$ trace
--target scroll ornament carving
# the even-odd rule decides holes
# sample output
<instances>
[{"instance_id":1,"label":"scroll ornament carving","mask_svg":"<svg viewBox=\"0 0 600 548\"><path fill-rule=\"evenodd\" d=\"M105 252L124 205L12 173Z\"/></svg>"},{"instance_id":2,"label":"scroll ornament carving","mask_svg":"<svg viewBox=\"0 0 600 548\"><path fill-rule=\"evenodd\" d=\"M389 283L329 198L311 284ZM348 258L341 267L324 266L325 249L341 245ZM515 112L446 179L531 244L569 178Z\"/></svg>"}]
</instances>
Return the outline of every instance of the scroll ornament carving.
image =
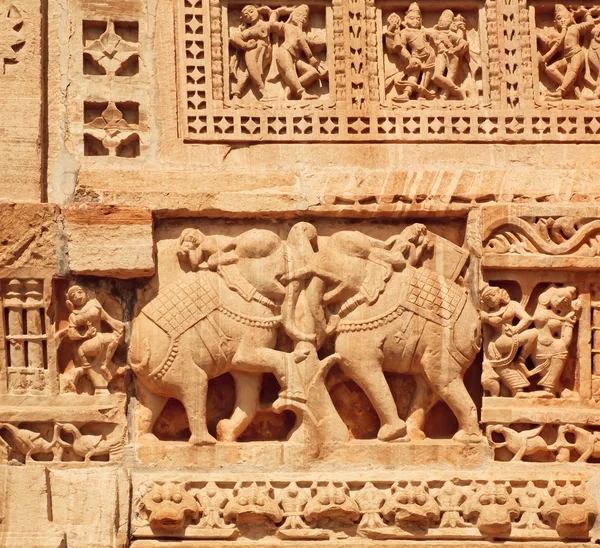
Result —
<instances>
[{"instance_id":1,"label":"scroll ornament carving","mask_svg":"<svg viewBox=\"0 0 600 548\"><path fill-rule=\"evenodd\" d=\"M487 239L484 252L488 254L518 254L570 255L593 257L600 255L600 222L576 217L543 217L531 223L519 218L513 218L506 224L492 230L491 236Z\"/></svg>"},{"instance_id":2,"label":"scroll ornament carving","mask_svg":"<svg viewBox=\"0 0 600 548\"><path fill-rule=\"evenodd\" d=\"M575 326L581 314L582 306L575 287L561 287L551 286L538 296L536 309L531 317L520 304L511 299L507 291L499 287L486 285L481 291L482 309L481 315L484 328L484 370L481 383L491 396L499 397L502 385L515 397L551 398L556 396L571 397L571 392L561 386L560 381L567 359ZM538 389L530 391L532 380L536 381ZM526 365L529 360L532 365L531 369Z\"/></svg>"},{"instance_id":3,"label":"scroll ornament carving","mask_svg":"<svg viewBox=\"0 0 600 548\"><path fill-rule=\"evenodd\" d=\"M134 497L135 521L137 528L149 525L155 536L184 536L188 538L243 538L249 526L253 531L261 530L265 536L273 535L286 540L350 539L365 537L372 539L457 538L487 538L543 540L563 538L582 539L589 538L590 519L596 516L597 508L586 486L580 482L559 481L529 482L493 481L475 482L456 479L443 482L403 481L376 487L371 483L364 483L351 491L347 484L329 482L307 489L294 482L274 489L269 483L253 482L244 486L227 487L212 482L204 487L220 495L219 509L227 499L218 530L206 528L199 516L208 514L205 503L192 482L148 482L143 484Z\"/></svg>"},{"instance_id":4,"label":"scroll ornament carving","mask_svg":"<svg viewBox=\"0 0 600 548\"><path fill-rule=\"evenodd\" d=\"M335 362L343 363L348 376L362 388L381 419L379 440L423 439L425 412L440 398L448 403L461 425L454 439L467 443L481 440L475 407L461 379L480 348L480 320L463 287L422 264L436 249L425 225L414 224L384 242L350 230L336 233L320 248L315 227L307 223L297 223L285 242L270 231L253 229L231 239L218 239L191 228L181 234L179 258L191 271L182 280L165 286L133 322L129 361L138 379L139 401L137 427L142 441L153 439L152 428L168 397L179 399L186 409L192 434L190 442L199 445L216 442L207 431L205 412L208 380L229 370L236 384L236 403L233 415L217 424L217 438L223 442L237 439L256 415L262 372L272 372L282 388L273 410L293 409L316 444L330 440L314 425L326 416L339 423L324 384L324 375ZM393 395L383 373L388 371L416 375L416 391L406 421L399 417ZM280 328L294 342L294 350L288 353L275 348ZM320 360L316 353L328 339L333 341L334 353ZM455 246L457 261L464 260L464 252ZM200 342L207 352L194 353ZM330 429L331 435L348 436ZM454 278L461 271L454 265Z\"/></svg>"}]
</instances>

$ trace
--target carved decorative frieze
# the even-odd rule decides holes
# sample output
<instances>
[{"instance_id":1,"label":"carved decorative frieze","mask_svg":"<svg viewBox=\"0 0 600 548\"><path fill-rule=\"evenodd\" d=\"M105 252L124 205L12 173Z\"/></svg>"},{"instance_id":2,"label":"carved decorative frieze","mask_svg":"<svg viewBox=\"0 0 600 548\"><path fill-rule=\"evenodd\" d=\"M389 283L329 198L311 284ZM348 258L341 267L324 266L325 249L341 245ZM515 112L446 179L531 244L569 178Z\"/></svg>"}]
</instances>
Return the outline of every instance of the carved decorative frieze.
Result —
<instances>
[{"instance_id":1,"label":"carved decorative frieze","mask_svg":"<svg viewBox=\"0 0 600 548\"><path fill-rule=\"evenodd\" d=\"M546 480L526 481L453 479L448 481L418 481L408 480L378 482L377 486L365 481L353 482L352 488L340 481L336 487L331 482L311 488L308 482L278 482L276 486L263 482L253 482L244 487L220 481L201 487L202 483L194 481L157 482L145 481L134 491L134 538L240 539L279 537L288 540L330 540L343 539L348 545L363 542L365 538L374 540L411 539L464 539L549 541L564 538L583 540L590 537L590 520L597 515L597 507L584 481ZM207 488L218 494L226 503L223 518L219 510L220 529L208 529L202 525L203 516L211 512L211 505L200 493Z\"/></svg>"},{"instance_id":2,"label":"carved decorative frieze","mask_svg":"<svg viewBox=\"0 0 600 548\"><path fill-rule=\"evenodd\" d=\"M201 0L181 1L179 12L180 57L185 78L181 78L184 139L189 142L201 141L304 140L418 141L475 140L479 141L566 140L597 140L600 132L600 116L595 113L595 103L581 99L556 108L556 102L537 101L552 74L555 80L562 78L560 68L543 69L542 57L551 52L550 68L564 62L558 42L553 37L558 31L547 28L548 8L522 0L466 2L441 8L427 3L353 1L347 5L323 2L283 6L274 4L247 5L212 0L207 10ZM579 56L586 59L584 77L588 91L595 87L596 71L593 59L593 38L572 37L583 48ZM595 8L574 9L556 4L571 17L594 19ZM542 52L532 51L532 42L538 41Z\"/></svg>"}]
</instances>

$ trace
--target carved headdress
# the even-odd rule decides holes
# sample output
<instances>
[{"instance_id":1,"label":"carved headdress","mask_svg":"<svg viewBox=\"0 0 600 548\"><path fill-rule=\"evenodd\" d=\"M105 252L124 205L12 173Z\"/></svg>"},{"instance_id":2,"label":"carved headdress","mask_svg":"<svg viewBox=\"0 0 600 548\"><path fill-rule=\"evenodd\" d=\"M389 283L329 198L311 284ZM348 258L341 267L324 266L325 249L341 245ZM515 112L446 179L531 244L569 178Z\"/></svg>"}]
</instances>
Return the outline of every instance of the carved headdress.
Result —
<instances>
[{"instance_id":1,"label":"carved headdress","mask_svg":"<svg viewBox=\"0 0 600 548\"><path fill-rule=\"evenodd\" d=\"M454 20L454 15L453 11L449 9L445 9L441 14L438 20L438 22L435 28L448 29L452 24Z\"/></svg>"},{"instance_id":2,"label":"carved headdress","mask_svg":"<svg viewBox=\"0 0 600 548\"><path fill-rule=\"evenodd\" d=\"M416 2L412 2L409 6L406 12L406 13L405 17L410 15L411 14L417 14L421 17L421 10L419 6Z\"/></svg>"},{"instance_id":3,"label":"carved headdress","mask_svg":"<svg viewBox=\"0 0 600 548\"><path fill-rule=\"evenodd\" d=\"M573 16L571 12L567 9L565 5L561 4L556 4L555 9L555 20L560 16L562 16L568 18L570 22L574 22Z\"/></svg>"}]
</instances>

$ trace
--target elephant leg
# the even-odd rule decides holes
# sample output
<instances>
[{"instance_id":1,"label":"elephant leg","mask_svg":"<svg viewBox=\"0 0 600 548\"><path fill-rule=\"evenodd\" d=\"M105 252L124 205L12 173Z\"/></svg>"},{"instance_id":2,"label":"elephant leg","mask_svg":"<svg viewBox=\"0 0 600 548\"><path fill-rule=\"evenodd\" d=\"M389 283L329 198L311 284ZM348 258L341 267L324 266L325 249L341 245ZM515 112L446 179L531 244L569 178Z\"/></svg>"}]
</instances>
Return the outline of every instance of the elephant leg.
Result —
<instances>
[{"instance_id":1,"label":"elephant leg","mask_svg":"<svg viewBox=\"0 0 600 548\"><path fill-rule=\"evenodd\" d=\"M208 377L205 371L200 367L190 358L178 357L172 365L172 370L182 372L182 377L177 383L177 391L174 395L182 404L186 412L191 433L189 442L194 445L207 445L216 443L215 439L208 431L206 417L206 410L208 386Z\"/></svg>"},{"instance_id":2,"label":"elephant leg","mask_svg":"<svg viewBox=\"0 0 600 548\"><path fill-rule=\"evenodd\" d=\"M221 441L234 442L245 430L253 420L259 407L260 393L262 381L262 374L237 371L231 373L235 383L236 396L235 407L231 418L221 420L217 425L217 439Z\"/></svg>"},{"instance_id":3,"label":"elephant leg","mask_svg":"<svg viewBox=\"0 0 600 548\"><path fill-rule=\"evenodd\" d=\"M138 442L151 441L158 441L153 432L154 426L168 400L168 398L162 396L154 393L140 382L135 382L137 398L137 403L134 414L134 421Z\"/></svg>"},{"instance_id":4,"label":"elephant leg","mask_svg":"<svg viewBox=\"0 0 600 548\"><path fill-rule=\"evenodd\" d=\"M305 401L305 397L303 384L299 375L297 363L300 359L296 360L294 355L272 349L265 347L257 347L243 338L232 361L233 368L239 370L254 373L272 372L276 377L282 389L282 398L289 398L301 401Z\"/></svg>"},{"instance_id":5,"label":"elephant leg","mask_svg":"<svg viewBox=\"0 0 600 548\"><path fill-rule=\"evenodd\" d=\"M476 408L474 403L464 384L462 377L459 375L449 382L438 377L428 378L432 386L455 414L459 424L459 431L454 435L453 439L464 443L479 442L483 438L479 427Z\"/></svg>"},{"instance_id":6,"label":"elephant leg","mask_svg":"<svg viewBox=\"0 0 600 548\"><path fill-rule=\"evenodd\" d=\"M415 389L414 396L411 402L406 423L408 436L411 441L418 441L426 438L425 434L423 430L426 415L433 405L436 399L433 394L428 382L419 374L414 377L415 383Z\"/></svg>"},{"instance_id":7,"label":"elephant leg","mask_svg":"<svg viewBox=\"0 0 600 548\"><path fill-rule=\"evenodd\" d=\"M390 441L404 436L406 432L406 423L399 417L396 405L390 389L382 370L382 363L378 360L369 361L361 360L360 365L343 362L342 367L348 376L358 384L365 393L378 414L381 424L377 438L383 441Z\"/></svg>"}]
</instances>

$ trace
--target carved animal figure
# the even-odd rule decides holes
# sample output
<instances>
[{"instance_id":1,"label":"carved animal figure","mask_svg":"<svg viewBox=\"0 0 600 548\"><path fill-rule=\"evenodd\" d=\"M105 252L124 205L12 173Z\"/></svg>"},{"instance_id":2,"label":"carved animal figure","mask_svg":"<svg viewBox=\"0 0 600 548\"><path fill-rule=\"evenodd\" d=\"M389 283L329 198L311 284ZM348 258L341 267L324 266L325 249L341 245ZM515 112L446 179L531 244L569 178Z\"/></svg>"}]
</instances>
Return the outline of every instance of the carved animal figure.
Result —
<instances>
[{"instance_id":1,"label":"carved animal figure","mask_svg":"<svg viewBox=\"0 0 600 548\"><path fill-rule=\"evenodd\" d=\"M378 435L379 440L394 440L408 434L411 440L424 439L423 424L426 413L439 398L445 401L457 417L460 427L454 438L466 442L481 440L475 405L463 383L463 374L471 364L481 345L481 324L476 310L461 287L452 281L421 265L421 260L433 247L424 225L414 224L386 242L376 240L356 231L344 231L334 234L321 254L319 267L341 278L341 283L325 294L324 301L330 312L330 331L335 331L335 350L340 356L339 364L345 373L363 389L379 416L381 425ZM399 417L394 399L383 371L414 375L416 388L406 423Z\"/></svg>"},{"instance_id":2,"label":"carved animal figure","mask_svg":"<svg viewBox=\"0 0 600 548\"><path fill-rule=\"evenodd\" d=\"M549 451L546 441L538 434L544 429L544 424L534 429L518 432L513 429L503 425L498 424L496 425L489 425L486 429L486 435L491 445L495 448L506 447L513 455L511 461L521 461L524 456L528 456L540 451ZM501 434L504 438L504 442L495 442L492 437L493 432Z\"/></svg>"},{"instance_id":3,"label":"carved animal figure","mask_svg":"<svg viewBox=\"0 0 600 548\"><path fill-rule=\"evenodd\" d=\"M33 454L46 453L53 453L53 460L61 461L64 447L69 447L69 444L60 439L60 425L55 423L53 437L51 441L47 441L40 433L25 429L20 428L8 423L0 423L0 429L6 429L12 436L14 446L25 455L26 461L32 461Z\"/></svg>"},{"instance_id":4,"label":"carved animal figure","mask_svg":"<svg viewBox=\"0 0 600 548\"><path fill-rule=\"evenodd\" d=\"M262 373L271 372L276 376L282 389L279 400L273 405L277 409L289 408L291 402L304 402L303 386L297 375L299 364L307 357L304 350L289 353L274 350L281 325L297 340L303 340L294 325L295 298L294 284L289 283L293 259L292 249L271 231L253 229L224 244L197 231L189 229L182 234L179 257L194 269L183 280L164 286L133 322L129 361L138 381L137 429L140 436L150 436L155 422L169 398L180 400L187 412L191 433L191 444L215 443L215 439L208 433L206 422L206 404L208 381L228 371L232 374L236 388L235 410L231 418L221 421L217 427L218 439L224 441L235 441L254 417L258 408ZM296 233L317 233L311 225L300 223L291 230Z\"/></svg>"},{"instance_id":5,"label":"carved animal figure","mask_svg":"<svg viewBox=\"0 0 600 548\"><path fill-rule=\"evenodd\" d=\"M600 432L592 432L588 431L583 428L570 424L559 426L555 443L550 446L550 450L558 450L557 461L561 462L569 460L571 450L575 450L580 455L576 462L586 462L590 457L595 458L600 458ZM574 437L574 443L569 442L566 437L566 433L571 433Z\"/></svg>"},{"instance_id":6,"label":"carved animal figure","mask_svg":"<svg viewBox=\"0 0 600 548\"><path fill-rule=\"evenodd\" d=\"M75 453L84 458L85 462L89 462L91 457L112 454L120 445L119 440L109 439L102 435L83 435L78 428L70 424L61 425L63 431L73 436L74 440L72 444L72 448Z\"/></svg>"}]
</instances>

